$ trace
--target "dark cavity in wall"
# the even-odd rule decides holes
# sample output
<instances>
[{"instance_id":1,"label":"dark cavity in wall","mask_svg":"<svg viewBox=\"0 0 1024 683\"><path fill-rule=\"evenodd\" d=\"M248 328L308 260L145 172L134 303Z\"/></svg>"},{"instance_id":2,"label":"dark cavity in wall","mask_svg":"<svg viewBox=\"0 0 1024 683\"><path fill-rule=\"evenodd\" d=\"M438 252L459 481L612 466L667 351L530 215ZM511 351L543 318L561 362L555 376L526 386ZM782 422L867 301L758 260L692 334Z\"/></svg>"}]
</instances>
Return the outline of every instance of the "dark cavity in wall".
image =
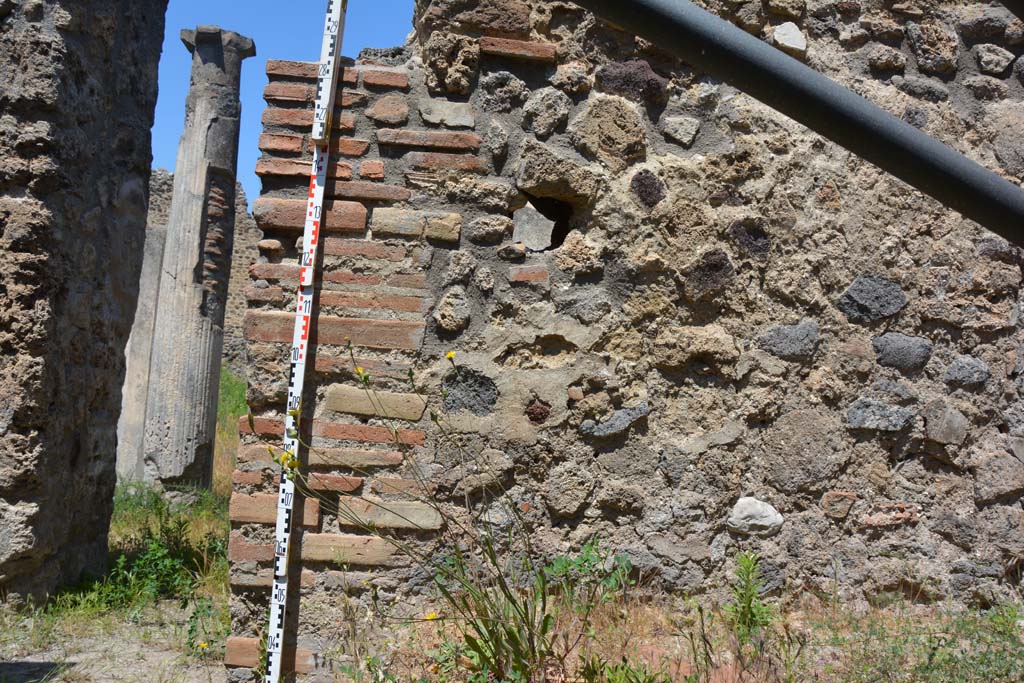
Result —
<instances>
[{"instance_id":1,"label":"dark cavity in wall","mask_svg":"<svg viewBox=\"0 0 1024 683\"><path fill-rule=\"evenodd\" d=\"M550 246L543 250L548 251L560 248L564 243L567 236L572 229L574 210L570 204L564 201L552 198L527 195L531 205L546 218L555 224L552 231Z\"/></svg>"}]
</instances>

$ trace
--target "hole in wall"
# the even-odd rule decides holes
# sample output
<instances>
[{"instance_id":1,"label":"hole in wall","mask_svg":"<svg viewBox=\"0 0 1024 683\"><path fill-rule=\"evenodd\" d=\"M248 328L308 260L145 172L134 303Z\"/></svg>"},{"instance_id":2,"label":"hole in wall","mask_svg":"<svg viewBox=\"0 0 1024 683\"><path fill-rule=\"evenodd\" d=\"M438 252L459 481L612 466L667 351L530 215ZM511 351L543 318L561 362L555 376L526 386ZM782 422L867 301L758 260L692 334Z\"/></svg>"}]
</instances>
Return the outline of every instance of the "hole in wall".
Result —
<instances>
[{"instance_id":1,"label":"hole in wall","mask_svg":"<svg viewBox=\"0 0 1024 683\"><path fill-rule=\"evenodd\" d=\"M529 204L545 218L554 223L551 233L549 245L538 251L549 251L560 248L564 243L567 236L572 229L572 220L574 216L574 208L567 202L553 198L527 195Z\"/></svg>"}]
</instances>

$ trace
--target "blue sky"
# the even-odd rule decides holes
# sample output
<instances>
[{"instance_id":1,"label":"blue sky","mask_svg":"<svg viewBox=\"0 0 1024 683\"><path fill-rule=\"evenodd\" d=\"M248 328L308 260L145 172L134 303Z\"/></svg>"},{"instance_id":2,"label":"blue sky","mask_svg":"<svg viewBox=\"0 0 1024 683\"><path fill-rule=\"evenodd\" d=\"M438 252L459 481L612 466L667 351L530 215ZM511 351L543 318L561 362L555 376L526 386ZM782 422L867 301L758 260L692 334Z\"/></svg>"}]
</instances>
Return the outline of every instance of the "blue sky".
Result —
<instances>
[{"instance_id":1,"label":"blue sky","mask_svg":"<svg viewBox=\"0 0 1024 683\"><path fill-rule=\"evenodd\" d=\"M188 91L191 57L179 38L180 30L210 23L246 35L256 42L257 56L244 62L241 87L242 117L238 177L244 186L250 203L259 194L260 182L253 172L258 157L257 142L261 130L260 119L265 105L261 93L266 84L265 65L267 59L282 59L316 61L319 57L327 0L170 0L159 77L159 95L153 132L153 166L173 170L179 141L183 129L185 100ZM403 44L411 26L413 0L350 0L343 47L343 55L355 57L363 47L387 47Z\"/></svg>"}]
</instances>

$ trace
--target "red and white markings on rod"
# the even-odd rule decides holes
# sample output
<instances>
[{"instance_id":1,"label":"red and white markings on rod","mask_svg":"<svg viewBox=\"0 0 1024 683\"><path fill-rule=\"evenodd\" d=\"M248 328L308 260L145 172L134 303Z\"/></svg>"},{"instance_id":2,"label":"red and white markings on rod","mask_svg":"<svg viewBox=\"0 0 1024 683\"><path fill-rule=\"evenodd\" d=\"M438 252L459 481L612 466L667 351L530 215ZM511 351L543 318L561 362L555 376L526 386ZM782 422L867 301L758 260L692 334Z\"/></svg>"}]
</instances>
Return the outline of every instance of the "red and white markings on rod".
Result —
<instances>
[{"instance_id":1,"label":"red and white markings on rod","mask_svg":"<svg viewBox=\"0 0 1024 683\"><path fill-rule=\"evenodd\" d=\"M308 352L314 290L315 271L329 161L331 132L340 67L341 46L348 0L328 0L326 20L318 79L312 138L315 144L304 233L292 350L283 448L285 453L299 457L298 416L301 405ZM271 594L265 669L265 683L279 683L281 675L288 594L290 542L295 498L295 483L287 474L287 469L283 465L278 498L275 541L274 575Z\"/></svg>"}]
</instances>

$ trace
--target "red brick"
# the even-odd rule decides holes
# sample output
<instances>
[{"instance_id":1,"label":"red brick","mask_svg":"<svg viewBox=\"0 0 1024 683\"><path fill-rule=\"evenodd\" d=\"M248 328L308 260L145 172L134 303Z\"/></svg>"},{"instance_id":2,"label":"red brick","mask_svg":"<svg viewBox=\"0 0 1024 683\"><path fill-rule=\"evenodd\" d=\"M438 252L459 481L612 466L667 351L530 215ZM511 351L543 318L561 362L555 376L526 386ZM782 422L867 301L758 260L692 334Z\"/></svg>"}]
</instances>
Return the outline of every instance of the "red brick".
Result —
<instances>
[{"instance_id":1,"label":"red brick","mask_svg":"<svg viewBox=\"0 0 1024 683\"><path fill-rule=\"evenodd\" d=\"M232 481L234 485L261 485L264 481L264 473L261 471L248 471L236 470L233 472Z\"/></svg>"},{"instance_id":2,"label":"red brick","mask_svg":"<svg viewBox=\"0 0 1024 683\"><path fill-rule=\"evenodd\" d=\"M290 159L267 158L258 160L255 173L259 176L294 176L310 178L312 170L312 161ZM346 162L334 161L328 167L328 177L344 180L352 179L352 166Z\"/></svg>"},{"instance_id":3,"label":"red brick","mask_svg":"<svg viewBox=\"0 0 1024 683\"><path fill-rule=\"evenodd\" d=\"M380 144L398 146L467 151L479 149L481 142L480 137L474 133L462 132L427 131L413 131L397 129L382 129L377 132L377 139Z\"/></svg>"},{"instance_id":4,"label":"red brick","mask_svg":"<svg viewBox=\"0 0 1024 683\"><path fill-rule=\"evenodd\" d=\"M297 282L301 270L297 264L264 264L258 263L249 267L250 278L256 280L269 280ZM341 284L370 286L382 284L382 279L379 275L358 273L343 270L322 272L320 276L323 282Z\"/></svg>"},{"instance_id":5,"label":"red brick","mask_svg":"<svg viewBox=\"0 0 1024 683\"><path fill-rule=\"evenodd\" d=\"M225 665L229 667L244 668L256 668L260 666L264 653L261 648L260 640L255 638L229 637L226 642ZM290 673L309 674L315 670L315 653L311 650L286 646L283 650L282 663L282 673Z\"/></svg>"},{"instance_id":6,"label":"red brick","mask_svg":"<svg viewBox=\"0 0 1024 683\"><path fill-rule=\"evenodd\" d=\"M553 62L556 58L556 46L552 44L493 37L482 37L480 41L480 50L485 54L501 57L537 61Z\"/></svg>"},{"instance_id":7,"label":"red brick","mask_svg":"<svg viewBox=\"0 0 1024 683\"><path fill-rule=\"evenodd\" d=\"M513 283L527 283L531 284L538 283L548 283L549 279L549 269L545 266L515 266L510 269L509 280Z\"/></svg>"},{"instance_id":8,"label":"red brick","mask_svg":"<svg viewBox=\"0 0 1024 683\"><path fill-rule=\"evenodd\" d=\"M318 491L349 493L355 492L363 486L363 479L358 477L312 472L306 476L306 482L311 490Z\"/></svg>"},{"instance_id":9,"label":"red brick","mask_svg":"<svg viewBox=\"0 0 1024 683\"><path fill-rule=\"evenodd\" d=\"M270 588L273 584L273 568L267 567L256 570L258 571L254 574L244 573L232 573L230 577L230 585L245 588ZM316 581L316 573L307 569L302 569L300 573L299 587L304 588L314 588Z\"/></svg>"},{"instance_id":10,"label":"red brick","mask_svg":"<svg viewBox=\"0 0 1024 683\"><path fill-rule=\"evenodd\" d=\"M304 199L285 199L259 198L253 204L253 215L261 231L274 228L283 229L303 230L308 210L308 202ZM367 218L367 209L359 203L337 201L324 204L324 217L321 227L323 231L361 231L366 228Z\"/></svg>"},{"instance_id":11,"label":"red brick","mask_svg":"<svg viewBox=\"0 0 1024 683\"><path fill-rule=\"evenodd\" d=\"M383 124L395 126L407 123L409 115L409 107L404 97L397 95L390 95L379 98L366 111L366 116L379 124Z\"/></svg>"},{"instance_id":12,"label":"red brick","mask_svg":"<svg viewBox=\"0 0 1024 683\"><path fill-rule=\"evenodd\" d=\"M370 145L369 141L353 138L346 138L337 138L332 140L331 153L351 157L361 157L367 153Z\"/></svg>"},{"instance_id":13,"label":"red brick","mask_svg":"<svg viewBox=\"0 0 1024 683\"><path fill-rule=\"evenodd\" d=\"M319 316L316 327L316 342L325 345L345 346L349 339L354 346L381 349L418 350L423 335L424 323L415 321L381 320ZM291 342L294 328L294 314L287 311L247 311L244 320L244 333L246 338L253 341L272 342Z\"/></svg>"},{"instance_id":14,"label":"red brick","mask_svg":"<svg viewBox=\"0 0 1024 683\"><path fill-rule=\"evenodd\" d=\"M383 161L377 160L369 160L361 162L359 169L359 173L362 178L374 180L382 180L385 176L385 167Z\"/></svg>"},{"instance_id":15,"label":"red brick","mask_svg":"<svg viewBox=\"0 0 1024 683\"><path fill-rule=\"evenodd\" d=\"M378 309L398 312L417 313L422 313L428 308L427 299L420 297L389 295L374 293L345 292L329 290L325 290L320 293L319 302L320 306L334 306L359 309Z\"/></svg>"},{"instance_id":16,"label":"red brick","mask_svg":"<svg viewBox=\"0 0 1024 683\"><path fill-rule=\"evenodd\" d=\"M249 275L252 280L269 280L299 283L299 265L292 263L253 263L249 268ZM338 285L354 285L372 287L383 282L380 275L362 272L353 272L349 270L329 270L321 274L321 280L326 283L332 283Z\"/></svg>"},{"instance_id":17,"label":"red brick","mask_svg":"<svg viewBox=\"0 0 1024 683\"><path fill-rule=\"evenodd\" d=\"M400 466L404 461L404 456L400 451L333 448L318 448L308 453L308 467L348 468L357 471L368 468ZM239 447L237 455L238 462L273 462L267 446L262 444L244 444Z\"/></svg>"},{"instance_id":18,"label":"red brick","mask_svg":"<svg viewBox=\"0 0 1024 683\"><path fill-rule=\"evenodd\" d=\"M229 515L232 522L271 524L276 523L277 513L277 493L264 493L248 495L236 492L231 497L229 508ZM314 499L306 499L302 507L296 509L296 523L301 526L312 528L319 526L319 502ZM283 424L281 434L283 433Z\"/></svg>"},{"instance_id":19,"label":"red brick","mask_svg":"<svg viewBox=\"0 0 1024 683\"><path fill-rule=\"evenodd\" d=\"M428 495L432 495L437 488L435 484L424 481L394 477L375 477L370 485L374 492L384 495L396 495L422 498Z\"/></svg>"},{"instance_id":20,"label":"red brick","mask_svg":"<svg viewBox=\"0 0 1024 683\"><path fill-rule=\"evenodd\" d=\"M318 63L281 60L268 60L266 66L266 75L316 81L318 72ZM351 85L357 84L358 72L353 69L345 68L342 72L339 80L343 83Z\"/></svg>"},{"instance_id":21,"label":"red brick","mask_svg":"<svg viewBox=\"0 0 1024 683\"><path fill-rule=\"evenodd\" d=\"M483 160L473 155L454 154L435 152L417 152L409 152L404 158L408 164L414 168L437 170L457 170L481 173L486 173L487 167Z\"/></svg>"},{"instance_id":22,"label":"red brick","mask_svg":"<svg viewBox=\"0 0 1024 683\"><path fill-rule=\"evenodd\" d=\"M405 187L360 181L340 182L331 184L327 189L330 197L335 198L353 199L373 201L406 201L412 197L412 192Z\"/></svg>"},{"instance_id":23,"label":"red brick","mask_svg":"<svg viewBox=\"0 0 1024 683\"><path fill-rule=\"evenodd\" d=\"M232 563L245 561L268 562L274 560L274 548L272 544L251 543L245 538L241 531L235 530L229 534L228 558Z\"/></svg>"},{"instance_id":24,"label":"red brick","mask_svg":"<svg viewBox=\"0 0 1024 683\"><path fill-rule=\"evenodd\" d=\"M313 420L313 436L339 440L361 441L371 443L395 443L395 436L389 428L359 424L346 424ZM254 431L250 428L247 415L239 419L239 434L255 434L266 439L280 439L284 432L284 424L281 419L268 417L253 417ZM399 429L397 433L398 443L410 445L423 445L425 441L425 433L419 430Z\"/></svg>"},{"instance_id":25,"label":"red brick","mask_svg":"<svg viewBox=\"0 0 1024 683\"><path fill-rule=\"evenodd\" d=\"M407 75L403 73L397 72L373 70L365 70L363 73L363 83L364 87L382 88L388 88L406 90L409 88L409 79Z\"/></svg>"},{"instance_id":26,"label":"red brick","mask_svg":"<svg viewBox=\"0 0 1024 683\"><path fill-rule=\"evenodd\" d=\"M386 377L407 382L410 366L406 364L364 357L356 356L355 362L373 377ZM335 375L336 374L348 379L354 379L352 359L348 355L334 356L322 351L315 359L315 368L318 373Z\"/></svg>"},{"instance_id":27,"label":"red brick","mask_svg":"<svg viewBox=\"0 0 1024 683\"><path fill-rule=\"evenodd\" d=\"M260 288L253 286L246 287L245 296L247 301L253 303L284 303L286 299L284 291L281 287L270 287Z\"/></svg>"},{"instance_id":28,"label":"red brick","mask_svg":"<svg viewBox=\"0 0 1024 683\"><path fill-rule=\"evenodd\" d=\"M299 128L311 128L313 121L313 111L309 109L292 109L268 108L263 112L262 123L266 126L283 126ZM333 129L345 132L351 132L355 130L355 117L351 114L345 113L335 114Z\"/></svg>"},{"instance_id":29,"label":"red brick","mask_svg":"<svg viewBox=\"0 0 1024 683\"><path fill-rule=\"evenodd\" d=\"M265 134L260 135L258 146L261 151L269 152L288 153L294 153L298 154L304 152L304 137L299 135Z\"/></svg>"},{"instance_id":30,"label":"red brick","mask_svg":"<svg viewBox=\"0 0 1024 683\"><path fill-rule=\"evenodd\" d=\"M264 100L271 101L299 102L314 103L316 90L314 86L297 83L272 82L266 86L263 94ZM336 103L345 108L356 107L365 104L368 98L365 94L345 89L338 93Z\"/></svg>"},{"instance_id":31,"label":"red brick","mask_svg":"<svg viewBox=\"0 0 1024 683\"><path fill-rule=\"evenodd\" d=\"M387 285L394 287L417 289L425 289L427 285L426 276L422 274L396 274L391 276L387 280Z\"/></svg>"},{"instance_id":32,"label":"red brick","mask_svg":"<svg viewBox=\"0 0 1024 683\"><path fill-rule=\"evenodd\" d=\"M357 491L363 485L363 478L357 477L320 473L309 473L305 478L303 485L314 491L320 491L350 493ZM280 484L280 476L276 475L273 479L275 486Z\"/></svg>"},{"instance_id":33,"label":"red brick","mask_svg":"<svg viewBox=\"0 0 1024 683\"><path fill-rule=\"evenodd\" d=\"M392 246L366 240L350 239L335 237L329 237L321 243L325 254L336 256L355 256L395 262L404 260L408 255L408 251L405 246Z\"/></svg>"}]
</instances>

